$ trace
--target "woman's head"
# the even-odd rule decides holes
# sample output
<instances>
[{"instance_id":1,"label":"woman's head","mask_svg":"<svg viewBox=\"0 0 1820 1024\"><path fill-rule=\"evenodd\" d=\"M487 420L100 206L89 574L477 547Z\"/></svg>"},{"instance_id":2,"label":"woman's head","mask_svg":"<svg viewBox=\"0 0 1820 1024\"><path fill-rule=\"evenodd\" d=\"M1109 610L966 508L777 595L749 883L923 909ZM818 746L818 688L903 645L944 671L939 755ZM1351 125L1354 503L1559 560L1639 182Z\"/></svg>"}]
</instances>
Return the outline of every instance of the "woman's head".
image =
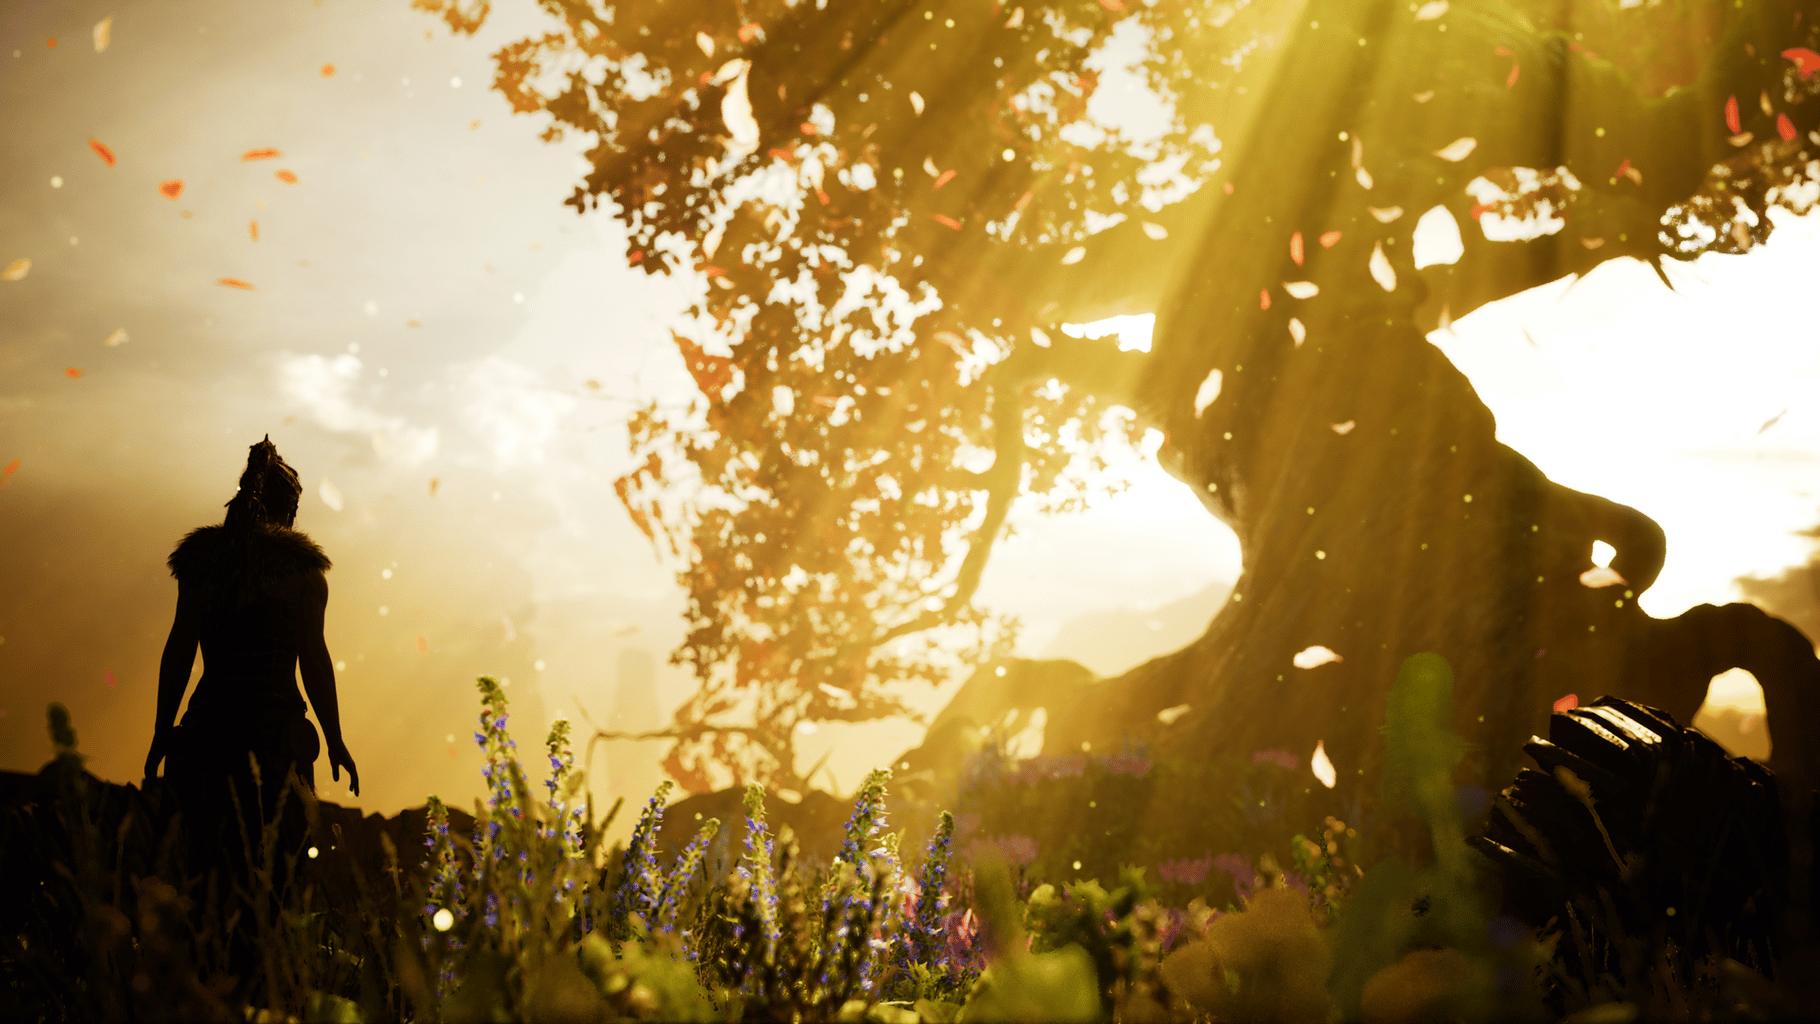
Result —
<instances>
[{"instance_id":1,"label":"woman's head","mask_svg":"<svg viewBox=\"0 0 1820 1024\"><path fill-rule=\"evenodd\" d=\"M227 504L226 525L272 525L289 527L294 524L302 488L298 474L279 455L268 435L264 440L251 446L246 467L241 476L237 493Z\"/></svg>"}]
</instances>

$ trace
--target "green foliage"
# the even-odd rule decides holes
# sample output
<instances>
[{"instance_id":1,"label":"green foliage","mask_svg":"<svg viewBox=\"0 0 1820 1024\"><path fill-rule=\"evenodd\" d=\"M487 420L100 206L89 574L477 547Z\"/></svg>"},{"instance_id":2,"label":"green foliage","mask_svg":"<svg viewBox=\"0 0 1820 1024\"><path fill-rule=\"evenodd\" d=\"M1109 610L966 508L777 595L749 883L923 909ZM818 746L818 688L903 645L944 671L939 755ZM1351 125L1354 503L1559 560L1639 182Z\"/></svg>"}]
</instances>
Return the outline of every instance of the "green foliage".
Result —
<instances>
[{"instance_id":1,"label":"green foliage","mask_svg":"<svg viewBox=\"0 0 1820 1024\"><path fill-rule=\"evenodd\" d=\"M1093 962L1087 951L1073 944L1040 953L1027 950L1008 873L1002 862L990 862L975 869L981 914L988 941L990 962L957 1017L964 1022L1029 1021L1093 1021L1100 1017L1101 1003Z\"/></svg>"}]
</instances>

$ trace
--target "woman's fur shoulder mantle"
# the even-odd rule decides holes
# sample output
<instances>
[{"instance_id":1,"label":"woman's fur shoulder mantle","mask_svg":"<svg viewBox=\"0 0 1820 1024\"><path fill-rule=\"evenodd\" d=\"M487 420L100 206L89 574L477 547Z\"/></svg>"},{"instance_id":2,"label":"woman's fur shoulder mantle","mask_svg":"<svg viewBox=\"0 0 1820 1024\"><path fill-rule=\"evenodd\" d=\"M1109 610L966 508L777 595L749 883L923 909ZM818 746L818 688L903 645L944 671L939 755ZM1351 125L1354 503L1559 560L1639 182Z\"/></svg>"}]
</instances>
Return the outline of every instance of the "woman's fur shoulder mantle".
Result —
<instances>
[{"instance_id":1,"label":"woman's fur shoulder mantle","mask_svg":"<svg viewBox=\"0 0 1820 1024\"><path fill-rule=\"evenodd\" d=\"M333 564L320 547L304 533L290 528L269 525L255 529L250 539L268 572L277 575L314 571L326 572ZM172 575L180 581L219 578L234 556L225 526L216 524L197 528L185 536L170 556L167 563Z\"/></svg>"}]
</instances>

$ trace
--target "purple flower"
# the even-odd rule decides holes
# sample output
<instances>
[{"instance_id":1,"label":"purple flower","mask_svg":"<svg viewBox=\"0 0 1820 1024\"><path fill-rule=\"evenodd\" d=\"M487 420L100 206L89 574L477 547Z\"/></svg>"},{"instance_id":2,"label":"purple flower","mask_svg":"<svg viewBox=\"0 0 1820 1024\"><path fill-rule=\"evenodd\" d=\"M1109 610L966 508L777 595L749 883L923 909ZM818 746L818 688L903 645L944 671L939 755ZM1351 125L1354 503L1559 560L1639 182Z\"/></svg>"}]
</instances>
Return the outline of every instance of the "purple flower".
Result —
<instances>
[{"instance_id":1,"label":"purple flower","mask_svg":"<svg viewBox=\"0 0 1820 1024\"><path fill-rule=\"evenodd\" d=\"M1274 763L1289 771L1299 771L1301 767L1299 759L1289 751L1281 749L1269 749L1255 752L1252 756L1252 762L1254 766L1266 763Z\"/></svg>"},{"instance_id":2,"label":"purple flower","mask_svg":"<svg viewBox=\"0 0 1820 1024\"><path fill-rule=\"evenodd\" d=\"M1184 884L1197 885L1203 881L1214 863L1213 855L1209 854L1205 857L1194 859L1183 859L1158 863L1158 871L1164 881L1177 882Z\"/></svg>"},{"instance_id":3,"label":"purple flower","mask_svg":"<svg viewBox=\"0 0 1820 1024\"><path fill-rule=\"evenodd\" d=\"M1231 877L1240 900L1247 900L1258 887L1258 878L1247 856L1235 853L1227 853L1213 858L1212 865Z\"/></svg>"}]
</instances>

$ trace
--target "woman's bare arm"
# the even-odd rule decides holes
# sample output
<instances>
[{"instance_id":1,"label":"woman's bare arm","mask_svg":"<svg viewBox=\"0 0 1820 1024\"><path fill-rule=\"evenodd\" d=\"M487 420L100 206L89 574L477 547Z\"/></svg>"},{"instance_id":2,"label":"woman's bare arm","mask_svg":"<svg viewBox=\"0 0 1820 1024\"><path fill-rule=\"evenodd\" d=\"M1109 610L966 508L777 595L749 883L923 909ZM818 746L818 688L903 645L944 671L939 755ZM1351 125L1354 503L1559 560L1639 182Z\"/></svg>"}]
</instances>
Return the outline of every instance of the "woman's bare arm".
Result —
<instances>
[{"instance_id":1,"label":"woman's bare arm","mask_svg":"<svg viewBox=\"0 0 1820 1024\"><path fill-rule=\"evenodd\" d=\"M156 712L154 740L145 765L145 777L154 777L166 752L164 746L184 697L199 645L200 631L195 599L179 581L178 602L173 624L161 657Z\"/></svg>"},{"instance_id":2,"label":"woman's bare arm","mask_svg":"<svg viewBox=\"0 0 1820 1024\"><path fill-rule=\"evenodd\" d=\"M357 796L359 791L357 770L345 744L341 727L333 663L326 644L324 625L328 592L326 577L320 571L306 574L302 598L303 606L297 639L300 670L306 695L322 728L334 778L339 780L341 767L348 768L350 789Z\"/></svg>"}]
</instances>

